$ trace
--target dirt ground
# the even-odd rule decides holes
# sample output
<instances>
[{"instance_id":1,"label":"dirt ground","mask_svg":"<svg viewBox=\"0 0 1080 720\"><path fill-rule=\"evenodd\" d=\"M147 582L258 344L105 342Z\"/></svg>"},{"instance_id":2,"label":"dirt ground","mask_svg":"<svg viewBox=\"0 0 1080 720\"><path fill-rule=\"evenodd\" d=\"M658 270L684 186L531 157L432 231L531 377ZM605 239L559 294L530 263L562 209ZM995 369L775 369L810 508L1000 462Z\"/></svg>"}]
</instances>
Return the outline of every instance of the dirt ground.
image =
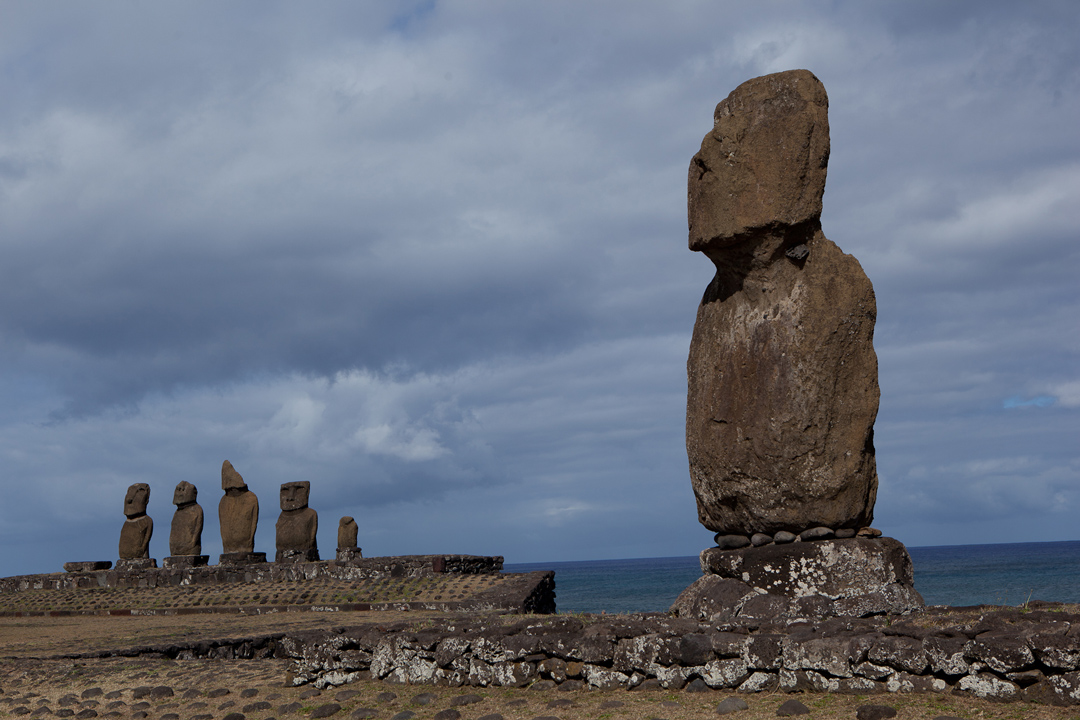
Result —
<instances>
[{"instance_id":1,"label":"dirt ground","mask_svg":"<svg viewBox=\"0 0 1080 720\"><path fill-rule=\"evenodd\" d=\"M288 613L266 616L207 615L203 616L0 618L0 716L47 720L66 717L84 720L95 717L140 720L226 720L268 720L275 718L422 720L532 720L536 718L627 720L717 718L717 704L735 694L730 691L695 693L668 691L562 691L503 688L456 688L393 685L372 680L324 690L286 685L290 662L282 660L175 660L152 658L56 659L56 655L189 640L250 636L276 632L424 619L425 613ZM750 709L723 716L739 720L775 718L782 703L795 698L810 709L809 718L855 718L860 705L877 704L896 708L898 720L938 718L1042 720L1080 719L1080 708L1057 708L1019 703L997 704L954 695L881 695L873 696L760 694L742 696Z\"/></svg>"}]
</instances>

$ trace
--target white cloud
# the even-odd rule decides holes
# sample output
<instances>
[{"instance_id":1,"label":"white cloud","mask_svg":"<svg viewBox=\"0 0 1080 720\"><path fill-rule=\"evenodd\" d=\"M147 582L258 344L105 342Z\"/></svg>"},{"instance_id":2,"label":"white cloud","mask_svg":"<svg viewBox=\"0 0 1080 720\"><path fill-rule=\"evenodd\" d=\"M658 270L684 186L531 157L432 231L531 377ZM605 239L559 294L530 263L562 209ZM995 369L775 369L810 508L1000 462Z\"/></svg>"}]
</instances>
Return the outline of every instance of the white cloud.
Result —
<instances>
[{"instance_id":1,"label":"white cloud","mask_svg":"<svg viewBox=\"0 0 1080 720\"><path fill-rule=\"evenodd\" d=\"M1080 381L1068 381L1066 382L1048 386L1046 392L1055 398L1060 406L1067 408L1075 408L1080 407Z\"/></svg>"}]
</instances>

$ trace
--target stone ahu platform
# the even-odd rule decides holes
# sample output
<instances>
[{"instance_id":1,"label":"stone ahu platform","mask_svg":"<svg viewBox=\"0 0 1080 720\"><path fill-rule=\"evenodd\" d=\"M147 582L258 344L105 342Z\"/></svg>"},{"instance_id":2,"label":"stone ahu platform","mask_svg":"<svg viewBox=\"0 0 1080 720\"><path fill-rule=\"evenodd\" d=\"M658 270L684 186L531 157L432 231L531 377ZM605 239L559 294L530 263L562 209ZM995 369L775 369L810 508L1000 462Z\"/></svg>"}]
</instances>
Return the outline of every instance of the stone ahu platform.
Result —
<instances>
[{"instance_id":1,"label":"stone ahu platform","mask_svg":"<svg viewBox=\"0 0 1080 720\"><path fill-rule=\"evenodd\" d=\"M925 601L913 587L913 565L904 545L892 537L859 537L846 539L826 539L730 549L708 548L699 555L703 576L684 591L671 609L682 617L729 619L740 615L769 618L820 617L863 617L882 614L902 615L922 609Z\"/></svg>"},{"instance_id":2,"label":"stone ahu platform","mask_svg":"<svg viewBox=\"0 0 1080 720\"><path fill-rule=\"evenodd\" d=\"M304 611L316 612L389 610L477 611L555 613L554 573L550 572L502 574L503 558L459 555L425 555L358 559L345 563L333 561L157 568L134 570L103 569L0 578L0 616L71 615L158 615L212 613L257 614Z\"/></svg>"}]
</instances>

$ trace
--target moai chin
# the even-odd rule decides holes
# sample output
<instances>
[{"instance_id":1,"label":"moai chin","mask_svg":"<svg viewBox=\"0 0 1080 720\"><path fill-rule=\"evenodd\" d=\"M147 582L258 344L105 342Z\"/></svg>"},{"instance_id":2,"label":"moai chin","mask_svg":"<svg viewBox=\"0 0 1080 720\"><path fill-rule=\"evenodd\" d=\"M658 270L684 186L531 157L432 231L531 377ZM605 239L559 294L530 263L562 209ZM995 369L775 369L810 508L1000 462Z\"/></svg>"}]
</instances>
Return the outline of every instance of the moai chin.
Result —
<instances>
[{"instance_id":1,"label":"moai chin","mask_svg":"<svg viewBox=\"0 0 1080 720\"><path fill-rule=\"evenodd\" d=\"M254 553L254 540L258 522L259 510L258 498L247 486L242 477L235 469L229 461L225 459L221 472L221 484L225 494L220 501L218 510L223 553L228 554L238 553L249 554Z\"/></svg>"},{"instance_id":2,"label":"moai chin","mask_svg":"<svg viewBox=\"0 0 1080 720\"><path fill-rule=\"evenodd\" d=\"M122 528L119 543L119 556L121 560L149 559L149 545L153 530L153 521L146 513L151 488L145 483L135 483L128 487L125 497L124 506L124 513L127 518Z\"/></svg>"},{"instance_id":3,"label":"moai chin","mask_svg":"<svg viewBox=\"0 0 1080 720\"><path fill-rule=\"evenodd\" d=\"M357 543L358 533L358 527L353 517L345 516L339 520L337 543L337 560L344 562L360 558L362 558L362 552Z\"/></svg>"},{"instance_id":4,"label":"moai chin","mask_svg":"<svg viewBox=\"0 0 1080 720\"><path fill-rule=\"evenodd\" d=\"M317 539L318 519L316 511L308 506L310 485L308 481L287 482L280 486L280 506L282 511L276 524L276 562L318 561Z\"/></svg>"},{"instance_id":5,"label":"moai chin","mask_svg":"<svg viewBox=\"0 0 1080 720\"><path fill-rule=\"evenodd\" d=\"M197 487L185 481L180 481L174 491L173 503L177 508L173 517L170 536L170 556L201 556L201 534L203 529L204 517L203 509L197 502Z\"/></svg>"}]
</instances>

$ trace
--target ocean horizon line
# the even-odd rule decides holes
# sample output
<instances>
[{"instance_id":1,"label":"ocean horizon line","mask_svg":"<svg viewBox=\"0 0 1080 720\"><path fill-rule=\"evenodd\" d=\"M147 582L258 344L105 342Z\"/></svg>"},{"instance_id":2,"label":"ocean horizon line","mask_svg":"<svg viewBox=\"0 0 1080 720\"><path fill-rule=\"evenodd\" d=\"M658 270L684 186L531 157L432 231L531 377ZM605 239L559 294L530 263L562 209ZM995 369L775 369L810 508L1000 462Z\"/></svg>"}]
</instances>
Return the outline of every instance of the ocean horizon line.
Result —
<instances>
[{"instance_id":1,"label":"ocean horizon line","mask_svg":"<svg viewBox=\"0 0 1080 720\"><path fill-rule=\"evenodd\" d=\"M957 548L990 547L1001 547L1023 545L1052 545L1057 544L1080 543L1080 539L1075 540L1023 541L984 543L970 543L939 545L912 545L904 543L906 548L917 550L931 550ZM663 555L657 556L622 557L612 558L595 558L583 560L555 560L512 562L505 562L503 566L516 565L539 565L545 563L558 563L562 564L571 563L610 562L660 560L693 558L697 559L698 555Z\"/></svg>"}]
</instances>

